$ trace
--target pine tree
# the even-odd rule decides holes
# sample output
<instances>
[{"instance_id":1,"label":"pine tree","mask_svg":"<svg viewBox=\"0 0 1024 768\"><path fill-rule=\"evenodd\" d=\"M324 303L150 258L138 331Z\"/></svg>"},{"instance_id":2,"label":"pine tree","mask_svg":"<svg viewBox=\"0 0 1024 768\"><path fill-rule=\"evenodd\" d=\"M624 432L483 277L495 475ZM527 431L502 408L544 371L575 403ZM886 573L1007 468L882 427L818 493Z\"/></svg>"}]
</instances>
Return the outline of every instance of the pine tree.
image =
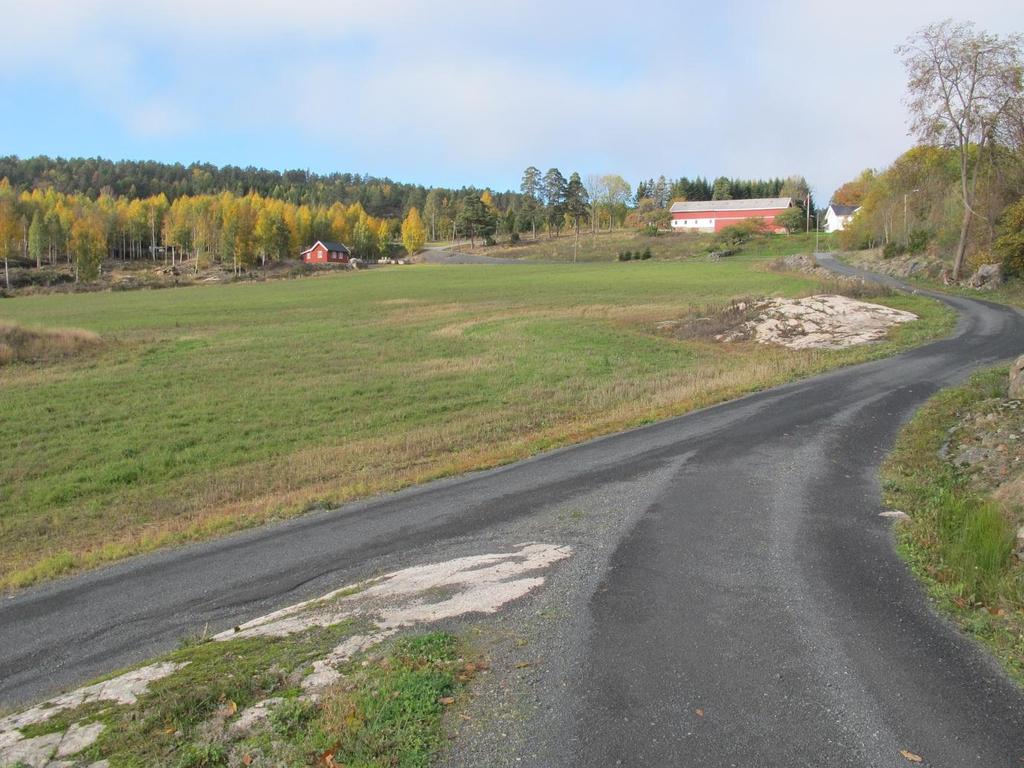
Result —
<instances>
[{"instance_id":1,"label":"pine tree","mask_svg":"<svg viewBox=\"0 0 1024 768\"><path fill-rule=\"evenodd\" d=\"M574 221L575 236L573 260L576 263L577 257L580 227L580 219L587 214L589 202L589 196L578 172L573 172L565 188L564 202L565 213L572 217Z\"/></svg>"}]
</instances>

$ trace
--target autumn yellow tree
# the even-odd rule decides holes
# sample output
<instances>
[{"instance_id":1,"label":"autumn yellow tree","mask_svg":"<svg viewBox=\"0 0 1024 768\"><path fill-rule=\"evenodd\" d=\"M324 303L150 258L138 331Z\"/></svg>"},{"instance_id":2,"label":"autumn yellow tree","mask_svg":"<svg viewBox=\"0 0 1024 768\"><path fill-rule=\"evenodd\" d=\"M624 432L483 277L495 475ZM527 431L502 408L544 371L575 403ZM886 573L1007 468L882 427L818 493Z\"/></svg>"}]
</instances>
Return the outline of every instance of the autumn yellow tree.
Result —
<instances>
[{"instance_id":1,"label":"autumn yellow tree","mask_svg":"<svg viewBox=\"0 0 1024 768\"><path fill-rule=\"evenodd\" d=\"M401 235L403 244L409 256L413 256L417 252L423 247L426 241L426 229L419 212L416 207L412 207L402 224L401 229Z\"/></svg>"},{"instance_id":2,"label":"autumn yellow tree","mask_svg":"<svg viewBox=\"0 0 1024 768\"><path fill-rule=\"evenodd\" d=\"M106 233L101 219L97 214L93 213L76 219L71 229L71 250L74 257L76 282L81 281L91 281L98 277L100 269L106 250Z\"/></svg>"}]
</instances>

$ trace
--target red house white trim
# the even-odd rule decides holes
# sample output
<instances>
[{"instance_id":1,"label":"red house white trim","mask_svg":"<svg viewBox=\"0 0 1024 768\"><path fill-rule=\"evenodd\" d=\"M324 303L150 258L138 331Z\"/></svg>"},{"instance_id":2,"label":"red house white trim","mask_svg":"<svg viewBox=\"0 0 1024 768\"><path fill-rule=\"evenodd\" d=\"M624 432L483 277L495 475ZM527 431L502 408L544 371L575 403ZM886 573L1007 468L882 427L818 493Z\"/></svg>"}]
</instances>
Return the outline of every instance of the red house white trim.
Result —
<instances>
[{"instance_id":1,"label":"red house white trim","mask_svg":"<svg viewBox=\"0 0 1024 768\"><path fill-rule=\"evenodd\" d=\"M351 256L350 250L344 245L340 243L325 241L317 241L316 243L303 251L300 254L304 262L309 263L348 263Z\"/></svg>"},{"instance_id":2,"label":"red house white trim","mask_svg":"<svg viewBox=\"0 0 1024 768\"><path fill-rule=\"evenodd\" d=\"M760 198L736 200L693 201L675 203L670 207L672 229L683 231L715 232L746 219L760 219L768 231L775 233L783 233L787 230L775 222L775 217L793 205L790 196L781 198Z\"/></svg>"}]
</instances>

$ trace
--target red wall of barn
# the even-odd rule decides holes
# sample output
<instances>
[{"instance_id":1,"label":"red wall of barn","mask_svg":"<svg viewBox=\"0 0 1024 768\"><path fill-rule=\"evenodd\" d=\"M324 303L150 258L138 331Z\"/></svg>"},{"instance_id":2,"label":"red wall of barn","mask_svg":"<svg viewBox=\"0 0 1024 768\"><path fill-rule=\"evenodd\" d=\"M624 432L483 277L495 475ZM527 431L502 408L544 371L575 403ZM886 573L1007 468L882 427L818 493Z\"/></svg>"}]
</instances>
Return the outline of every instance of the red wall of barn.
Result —
<instances>
[{"instance_id":1,"label":"red wall of barn","mask_svg":"<svg viewBox=\"0 0 1024 768\"><path fill-rule=\"evenodd\" d=\"M679 212L671 214L674 220L695 219L715 219L715 232L740 221L749 218L764 218L778 233L785 230L774 225L774 218L785 209L750 209L752 210Z\"/></svg>"}]
</instances>

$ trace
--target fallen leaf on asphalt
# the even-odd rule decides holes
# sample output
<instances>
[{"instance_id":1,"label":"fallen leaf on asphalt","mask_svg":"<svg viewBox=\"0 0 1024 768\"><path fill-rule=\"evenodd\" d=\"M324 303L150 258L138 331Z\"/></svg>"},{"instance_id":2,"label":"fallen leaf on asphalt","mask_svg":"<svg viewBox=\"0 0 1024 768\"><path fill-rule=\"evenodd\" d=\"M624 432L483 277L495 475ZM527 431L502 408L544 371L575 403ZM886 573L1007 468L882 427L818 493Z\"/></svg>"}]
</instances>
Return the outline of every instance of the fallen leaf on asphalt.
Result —
<instances>
[{"instance_id":1,"label":"fallen leaf on asphalt","mask_svg":"<svg viewBox=\"0 0 1024 768\"><path fill-rule=\"evenodd\" d=\"M919 763L923 762L923 758L920 756L907 750L900 750L900 754L906 759L911 762L915 763Z\"/></svg>"},{"instance_id":2,"label":"fallen leaf on asphalt","mask_svg":"<svg viewBox=\"0 0 1024 768\"><path fill-rule=\"evenodd\" d=\"M468 720L466 721L472 720L472 717L466 714L462 713L460 713L460 717L464 720Z\"/></svg>"},{"instance_id":3,"label":"fallen leaf on asphalt","mask_svg":"<svg viewBox=\"0 0 1024 768\"><path fill-rule=\"evenodd\" d=\"M515 665L516 670L517 669L521 669L526 668L531 666L530 663L526 662L520 662Z\"/></svg>"},{"instance_id":4,"label":"fallen leaf on asphalt","mask_svg":"<svg viewBox=\"0 0 1024 768\"><path fill-rule=\"evenodd\" d=\"M438 699L438 702L443 705L450 705L454 703L455 699L449 696L450 697L442 697Z\"/></svg>"},{"instance_id":5,"label":"fallen leaf on asphalt","mask_svg":"<svg viewBox=\"0 0 1024 768\"><path fill-rule=\"evenodd\" d=\"M699 717L704 717L704 710L700 708L698 708L694 710L696 715Z\"/></svg>"}]
</instances>

